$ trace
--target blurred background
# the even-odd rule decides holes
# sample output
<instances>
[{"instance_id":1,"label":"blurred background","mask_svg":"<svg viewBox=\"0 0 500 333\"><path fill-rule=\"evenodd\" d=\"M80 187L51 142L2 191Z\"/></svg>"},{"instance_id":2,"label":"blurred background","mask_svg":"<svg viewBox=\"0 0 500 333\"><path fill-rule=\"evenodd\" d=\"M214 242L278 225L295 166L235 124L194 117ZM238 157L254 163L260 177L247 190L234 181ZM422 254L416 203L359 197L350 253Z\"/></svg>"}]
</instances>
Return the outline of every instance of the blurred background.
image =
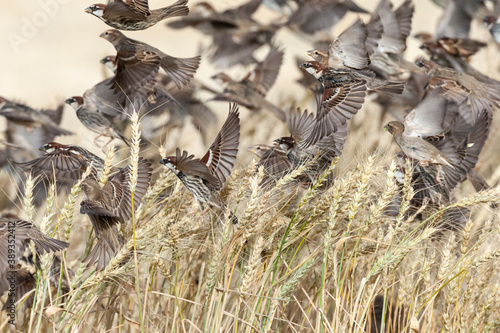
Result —
<instances>
[{"instance_id":1,"label":"blurred background","mask_svg":"<svg viewBox=\"0 0 500 333\"><path fill-rule=\"evenodd\" d=\"M78 95L112 74L98 61L105 56L115 54L114 46L98 36L109 26L83 11L93 1L45 0L30 1L10 1L4 3L0 16L1 43L0 52L0 96L27 104L35 109L52 108L70 96ZM202 62L195 78L216 91L222 88L209 77L221 70L211 65L205 56L211 39L192 28L173 30L166 27L168 19L144 31L125 33L128 37L146 42L173 56L188 57L202 54ZM311 98L305 99L309 91L295 81L302 76L297 66L296 57L307 60L306 51L313 48L314 38L283 28L278 31L275 40L284 49L285 57L277 81L267 96L270 101L282 107L293 105L314 109L314 102ZM415 4L412 29L405 58L412 61L425 53L418 48L420 44L412 35L422 31L434 32L443 10L429 0L417 0ZM260 142L268 143L269 138L276 138L285 127L272 115L264 121L255 116L249 116L247 110L242 110L242 120L260 124L246 136L244 126L238 163L247 163L252 157L245 150L246 146ZM208 144L203 142L191 123L187 122L183 128L172 130L164 134L164 141L168 153L180 146L196 154L202 154L218 130L218 126L207 129ZM348 146L355 148L347 162L367 151L372 154L374 147L395 147L389 135L383 135L380 124L375 122L372 128L348 137ZM65 143L77 143L95 152L101 152L93 143L95 134L90 132L80 124L72 108L66 105L62 125L75 131L76 135L58 139ZM471 58L477 69L497 79L497 48L490 47L480 51ZM284 15L261 6L253 18L264 24L284 20ZM212 97L201 94L200 99L217 114L219 126L224 120L228 109L226 102L207 101ZM366 118L380 113L377 106L368 102L354 120L352 126L359 126ZM472 21L471 37L488 42L493 39L479 21ZM359 16L349 12L331 31L331 38L340 33ZM244 1L217 0L210 3L218 10L235 7ZM235 66L225 71L234 78L241 79L252 67ZM365 0L356 2L362 8L372 12L379 0ZM175 1L150 0L150 8L159 8L170 4ZM268 46L264 46L257 52L256 57L262 59L267 54ZM149 151L147 156L159 156L158 151ZM199 1L191 0L187 3L191 7ZM359 15L366 21L370 19L368 15ZM397 7L402 1L396 0L392 2ZM375 137L367 142L366 135ZM6 126L2 118L0 127Z\"/></svg>"}]
</instances>

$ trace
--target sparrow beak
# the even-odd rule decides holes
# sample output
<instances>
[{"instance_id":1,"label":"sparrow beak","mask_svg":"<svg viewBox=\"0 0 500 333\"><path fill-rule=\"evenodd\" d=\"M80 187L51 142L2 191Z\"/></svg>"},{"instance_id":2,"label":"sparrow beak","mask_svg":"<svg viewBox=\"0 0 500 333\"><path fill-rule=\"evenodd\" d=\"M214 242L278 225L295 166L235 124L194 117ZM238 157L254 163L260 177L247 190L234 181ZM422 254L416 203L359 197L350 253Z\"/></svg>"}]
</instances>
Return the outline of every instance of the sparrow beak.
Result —
<instances>
[{"instance_id":1,"label":"sparrow beak","mask_svg":"<svg viewBox=\"0 0 500 333\"><path fill-rule=\"evenodd\" d=\"M39 146L39 151L46 151L46 146L45 145L40 147Z\"/></svg>"},{"instance_id":2,"label":"sparrow beak","mask_svg":"<svg viewBox=\"0 0 500 333\"><path fill-rule=\"evenodd\" d=\"M385 125L383 128L384 131L388 131L388 125Z\"/></svg>"},{"instance_id":3,"label":"sparrow beak","mask_svg":"<svg viewBox=\"0 0 500 333\"><path fill-rule=\"evenodd\" d=\"M299 68L304 69L306 68L306 63L301 63L300 65L299 63Z\"/></svg>"},{"instance_id":4,"label":"sparrow beak","mask_svg":"<svg viewBox=\"0 0 500 333\"><path fill-rule=\"evenodd\" d=\"M313 50L309 50L308 52L307 50L307 55L313 57L314 53L314 51Z\"/></svg>"},{"instance_id":5,"label":"sparrow beak","mask_svg":"<svg viewBox=\"0 0 500 333\"><path fill-rule=\"evenodd\" d=\"M255 146L251 146L247 148L247 151L251 153L255 153L254 154L256 153L256 148Z\"/></svg>"},{"instance_id":6,"label":"sparrow beak","mask_svg":"<svg viewBox=\"0 0 500 333\"><path fill-rule=\"evenodd\" d=\"M162 159L158 162L163 165L167 164L168 160L167 162L167 159Z\"/></svg>"},{"instance_id":7,"label":"sparrow beak","mask_svg":"<svg viewBox=\"0 0 500 333\"><path fill-rule=\"evenodd\" d=\"M89 14L93 13L93 11L91 7L87 7L85 10L86 13L91 13Z\"/></svg>"},{"instance_id":8,"label":"sparrow beak","mask_svg":"<svg viewBox=\"0 0 500 333\"><path fill-rule=\"evenodd\" d=\"M66 105L67 104L70 104L74 102L75 100L73 98L69 98L65 100Z\"/></svg>"},{"instance_id":9,"label":"sparrow beak","mask_svg":"<svg viewBox=\"0 0 500 333\"><path fill-rule=\"evenodd\" d=\"M106 38L106 32L104 32L100 34L99 37L104 38Z\"/></svg>"},{"instance_id":10,"label":"sparrow beak","mask_svg":"<svg viewBox=\"0 0 500 333\"><path fill-rule=\"evenodd\" d=\"M423 67L424 65L422 61L417 61L416 64L418 67Z\"/></svg>"}]
</instances>

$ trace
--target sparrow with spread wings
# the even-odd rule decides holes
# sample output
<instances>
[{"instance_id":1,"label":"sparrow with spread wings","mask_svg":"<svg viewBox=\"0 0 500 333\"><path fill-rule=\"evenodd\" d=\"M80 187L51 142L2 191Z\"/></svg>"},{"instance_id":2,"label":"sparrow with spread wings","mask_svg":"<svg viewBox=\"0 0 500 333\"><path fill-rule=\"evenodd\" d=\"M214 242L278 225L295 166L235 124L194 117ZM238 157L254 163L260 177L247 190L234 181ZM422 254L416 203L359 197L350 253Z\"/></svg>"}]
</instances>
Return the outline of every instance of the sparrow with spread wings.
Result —
<instances>
[{"instance_id":1,"label":"sparrow with spread wings","mask_svg":"<svg viewBox=\"0 0 500 333\"><path fill-rule=\"evenodd\" d=\"M97 243L85 259L89 266L96 264L98 270L104 269L109 262L125 242L124 238L118 231L117 226L128 221L133 216L133 210L137 209L148 189L151 179L152 171L151 164L140 157L138 164L137 171L137 182L133 196L130 187L130 166L125 167L108 179L102 188L94 178L90 177L84 180L82 187L87 197L81 202L80 213L88 215L96 235Z\"/></svg>"},{"instance_id":2,"label":"sparrow with spread wings","mask_svg":"<svg viewBox=\"0 0 500 333\"><path fill-rule=\"evenodd\" d=\"M92 165L92 169L89 176L98 179L99 174L104 170L104 160L82 147L74 145L67 145L55 142L50 142L38 148L45 153L44 156L35 159L24 163L17 163L24 171L29 171L35 176L42 175L47 178L58 180L66 180L75 181L81 178L82 174L86 171L89 166ZM120 170L112 166L109 173L113 174Z\"/></svg>"},{"instance_id":3,"label":"sparrow with spread wings","mask_svg":"<svg viewBox=\"0 0 500 333\"><path fill-rule=\"evenodd\" d=\"M201 57L199 56L188 58L177 58L166 54L158 49L140 41L134 40L127 37L117 30L112 29L104 32L99 36L110 42L115 48L118 53L123 52L126 54L139 55L144 53L148 55L147 60L155 61L159 60L159 65L173 80L179 89L188 84L193 77L199 66ZM143 75L137 77L140 80L144 79ZM151 77L155 78L156 73Z\"/></svg>"},{"instance_id":4,"label":"sparrow with spread wings","mask_svg":"<svg viewBox=\"0 0 500 333\"><path fill-rule=\"evenodd\" d=\"M85 9L86 12L95 16L108 25L116 29L134 31L146 29L167 18L188 15L189 9L186 4L189 0L179 0L170 6L159 9L151 10L149 8L148 0L110 0L107 5L103 4L94 4Z\"/></svg>"},{"instance_id":5,"label":"sparrow with spread wings","mask_svg":"<svg viewBox=\"0 0 500 333\"><path fill-rule=\"evenodd\" d=\"M280 120L285 121L285 114L282 110L266 100L265 97L267 93L273 85L278 75L283 59L283 51L279 50L277 47L273 46L264 60L256 65L254 69L246 75L244 79L238 82L234 80L225 73L216 74L212 78L224 85L224 91L216 96L214 100L234 102L251 110L257 111L263 108L270 109Z\"/></svg>"},{"instance_id":6,"label":"sparrow with spread wings","mask_svg":"<svg viewBox=\"0 0 500 333\"><path fill-rule=\"evenodd\" d=\"M234 103L230 108L228 116L217 136L205 155L200 159L188 154L185 150L176 149L176 155L163 158L160 162L172 171L182 182L195 198L203 209L205 204L216 208L223 213L225 208L225 203L221 197L220 192L231 172L234 166L238 150L240 131L240 122L238 108Z\"/></svg>"}]
</instances>

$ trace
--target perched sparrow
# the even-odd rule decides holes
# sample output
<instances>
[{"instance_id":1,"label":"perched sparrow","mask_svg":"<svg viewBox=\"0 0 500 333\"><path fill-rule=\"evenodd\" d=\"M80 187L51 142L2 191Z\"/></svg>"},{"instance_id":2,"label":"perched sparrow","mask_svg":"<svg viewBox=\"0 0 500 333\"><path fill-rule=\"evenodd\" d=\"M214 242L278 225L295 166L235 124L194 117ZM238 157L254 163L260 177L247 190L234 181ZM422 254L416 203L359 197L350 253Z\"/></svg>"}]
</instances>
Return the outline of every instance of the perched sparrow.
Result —
<instances>
[{"instance_id":1,"label":"perched sparrow","mask_svg":"<svg viewBox=\"0 0 500 333\"><path fill-rule=\"evenodd\" d=\"M414 6L411 0L406 0L395 10L393 10L393 5L387 0L381 0L374 12L368 25L376 26L378 24L382 24L383 28L383 33L381 37L378 41L377 52L400 54L406 49L406 40L411 30L411 23L414 10Z\"/></svg>"},{"instance_id":2,"label":"perched sparrow","mask_svg":"<svg viewBox=\"0 0 500 333\"><path fill-rule=\"evenodd\" d=\"M370 63L369 53L365 47L363 47L367 41L369 34L367 27L359 18L355 23L348 28L342 33L331 43L327 52L317 49L306 52L315 60L325 66L337 69L342 68L365 69ZM376 39L380 38L380 33L379 35ZM376 44L376 41L371 42Z\"/></svg>"},{"instance_id":3,"label":"perched sparrow","mask_svg":"<svg viewBox=\"0 0 500 333\"><path fill-rule=\"evenodd\" d=\"M181 152L179 148L176 149L176 155L163 158L160 162L175 173L176 175L193 195L203 209L204 204L214 207L223 212L225 208L225 204L220 196L220 192L227 178L230 174L235 162L238 149L240 130L240 125L238 108L235 104L231 105L228 117L214 141L203 158L199 159L195 158L186 151Z\"/></svg>"},{"instance_id":4,"label":"perched sparrow","mask_svg":"<svg viewBox=\"0 0 500 333\"><path fill-rule=\"evenodd\" d=\"M128 38L119 31L112 29L104 32L99 36L110 42L115 48L117 52L124 52L137 54L142 51L145 51L152 55L160 57L160 66L173 80L179 89L190 81L198 68L201 58L198 56L191 58L177 58L170 56L155 48L145 43Z\"/></svg>"},{"instance_id":5,"label":"perched sparrow","mask_svg":"<svg viewBox=\"0 0 500 333\"><path fill-rule=\"evenodd\" d=\"M69 243L49 237L43 233L32 223L22 220L11 214L3 214L0 218L0 273L5 272L17 264L28 247L31 239L34 242L37 253L42 254L59 251L68 247ZM12 248L9 240L15 240ZM10 251L14 248L14 252Z\"/></svg>"},{"instance_id":6,"label":"perched sparrow","mask_svg":"<svg viewBox=\"0 0 500 333\"><path fill-rule=\"evenodd\" d=\"M420 60L416 63L429 77L429 88L440 88L443 95L448 99L458 104L468 100L471 106L475 118L477 118L484 109L491 114L492 110L492 106L500 107L500 84L486 84L465 73L458 72L452 69L441 67L432 61L428 60Z\"/></svg>"},{"instance_id":7,"label":"perched sparrow","mask_svg":"<svg viewBox=\"0 0 500 333\"><path fill-rule=\"evenodd\" d=\"M90 176L96 179L104 168L104 160L85 149L75 145L66 145L55 142L51 142L39 147L41 151L45 152L45 155L41 157L28 162L17 164L23 169L30 172L34 175L43 175L48 178L53 178L57 180L78 180L90 165L92 162L92 170ZM112 167L111 174L118 171L116 168Z\"/></svg>"},{"instance_id":8,"label":"perched sparrow","mask_svg":"<svg viewBox=\"0 0 500 333\"><path fill-rule=\"evenodd\" d=\"M500 44L500 23L498 17L492 16L488 16L484 17L483 21L486 28L488 29L494 40L497 44Z\"/></svg>"},{"instance_id":9,"label":"perched sparrow","mask_svg":"<svg viewBox=\"0 0 500 333\"><path fill-rule=\"evenodd\" d=\"M78 118L85 127L100 135L95 138L94 142L101 136L109 137L110 139L106 145L110 143L113 138L117 138L123 140L128 146L130 145L128 139L123 136L116 127L111 117L101 112L99 112L94 103L90 102L91 100L84 95L84 97L76 96L69 98L65 101L67 104L72 106L75 110Z\"/></svg>"},{"instance_id":10,"label":"perched sparrow","mask_svg":"<svg viewBox=\"0 0 500 333\"><path fill-rule=\"evenodd\" d=\"M81 203L80 214L88 214L97 238L97 243L85 260L89 266L97 264L97 270L102 270L109 262L124 243L124 239L119 232L117 228L118 224L127 222L131 217L133 213L132 209L137 209L149 186L151 179L152 171L151 164L140 157L138 164L136 188L133 197L130 188L130 166L123 168L117 173L109 178L108 182L101 188L95 179L87 178L82 184L82 188L87 196Z\"/></svg>"},{"instance_id":11,"label":"perched sparrow","mask_svg":"<svg viewBox=\"0 0 500 333\"><path fill-rule=\"evenodd\" d=\"M254 69L246 75L242 81L236 82L223 72L212 76L212 79L216 80L225 85L224 92L216 96L214 100L234 102L247 108L256 111L262 108L266 108L270 110L281 120L285 119L284 112L266 100L265 96L273 85L278 75L283 59L283 52L273 46L270 50L267 56L262 62L258 63Z\"/></svg>"},{"instance_id":12,"label":"perched sparrow","mask_svg":"<svg viewBox=\"0 0 500 333\"><path fill-rule=\"evenodd\" d=\"M153 10L149 10L148 0L132 0L134 1L113 0L106 5L102 4L95 4L85 9L85 12L89 13L97 17L110 26L116 29L134 31L146 29L169 17L184 16L188 15L189 9L186 5L189 0L179 0L172 5L164 8Z\"/></svg>"},{"instance_id":13,"label":"perched sparrow","mask_svg":"<svg viewBox=\"0 0 500 333\"><path fill-rule=\"evenodd\" d=\"M367 13L365 10L359 7L351 0L329 0L325 1L321 0L301 0L296 2L298 6L294 13L291 15L287 25L297 29L307 34L312 34L320 30L325 30L329 29L340 21L344 17L347 12L363 13Z\"/></svg>"}]
</instances>

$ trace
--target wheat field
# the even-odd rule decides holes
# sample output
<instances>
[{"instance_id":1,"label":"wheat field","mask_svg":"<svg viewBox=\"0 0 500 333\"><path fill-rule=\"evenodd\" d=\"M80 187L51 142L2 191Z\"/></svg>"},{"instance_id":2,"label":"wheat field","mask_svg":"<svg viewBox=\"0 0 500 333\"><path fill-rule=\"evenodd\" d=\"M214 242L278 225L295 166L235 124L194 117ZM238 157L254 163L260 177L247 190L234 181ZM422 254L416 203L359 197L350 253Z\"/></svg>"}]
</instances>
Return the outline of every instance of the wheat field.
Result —
<instances>
[{"instance_id":1,"label":"wheat field","mask_svg":"<svg viewBox=\"0 0 500 333\"><path fill-rule=\"evenodd\" d=\"M47 234L72 243L68 250L57 254L63 264L59 274L53 275L54 253L41 256L34 274L37 285L17 303L16 327L10 326L7 311L1 311L0 331L51 332L366 332L370 325L376 297L390 322L385 332L500 332L500 226L497 205L500 201L500 153L496 145L500 138L500 119L495 113L489 136L476 167L493 188L476 193L467 180L454 191L455 200L446 206L411 211L410 202L415 194L409 172L398 186L395 154L399 149L382 126L394 118L370 98L350 123L346 146L341 157L310 187L290 192L289 183L307 167L301 167L269 189L259 186L264 174L246 148L257 143L268 143L287 132L271 113L252 114L241 108L241 142L236 165L222 193L228 208L223 220L209 210L203 210L174 174L157 162L180 147L201 157L220 127L208 128L208 143L188 120L184 126L169 131L154 142L140 145L141 131L147 130L147 120L134 115L128 133L132 140L131 148L121 145L96 148L93 137L67 109L62 124L76 130L77 134L58 141L80 145L105 158L106 165L137 166L139 155L153 161L154 180L130 222L120 227L127 242L102 272L82 262L95 242L88 217L78 212L83 195L79 181L66 193L48 185L46 202L34 205L36 179L28 177L18 192L14 174L0 170L2 212L13 212L38 225ZM17 99L35 107L52 107L63 98L81 93L108 75L97 60L115 51L96 37L108 27L82 11L89 2L53 1L60 7L27 43L16 46L6 38L1 53L2 72L0 95ZM311 49L312 42L285 29L276 38L285 51L285 62L268 99L284 108L291 105L314 108L314 99L294 81L301 75L293 59ZM182 56L192 56L201 48L204 36L194 31L172 33L162 24L133 36ZM470 60L480 71L498 79L498 50L486 30L475 21L472 36L490 44ZM0 13L2 31L20 33L23 18L32 18L41 7L28 9L16 1ZM434 27L442 11L428 0L417 0L412 33ZM448 230L450 209L470 208L471 216L460 230ZM216 88L209 78L217 69L204 61L195 78ZM219 126L225 118L228 103L212 102L206 102L219 117ZM411 61L421 54L416 41L410 37L406 58ZM337 34L357 17L349 14L333 31ZM378 1L358 1L363 7L372 10ZM232 211L238 216L238 224L225 223ZM258 17L264 20L274 15L263 7ZM331 173L336 178L329 188L322 186ZM237 67L231 70L241 77L249 68ZM216 4L221 8L234 5L229 0ZM397 194L403 199L396 207L392 201ZM152 7L159 7L164 1L150 1ZM63 286L70 288L67 294L62 293Z\"/></svg>"}]
</instances>

